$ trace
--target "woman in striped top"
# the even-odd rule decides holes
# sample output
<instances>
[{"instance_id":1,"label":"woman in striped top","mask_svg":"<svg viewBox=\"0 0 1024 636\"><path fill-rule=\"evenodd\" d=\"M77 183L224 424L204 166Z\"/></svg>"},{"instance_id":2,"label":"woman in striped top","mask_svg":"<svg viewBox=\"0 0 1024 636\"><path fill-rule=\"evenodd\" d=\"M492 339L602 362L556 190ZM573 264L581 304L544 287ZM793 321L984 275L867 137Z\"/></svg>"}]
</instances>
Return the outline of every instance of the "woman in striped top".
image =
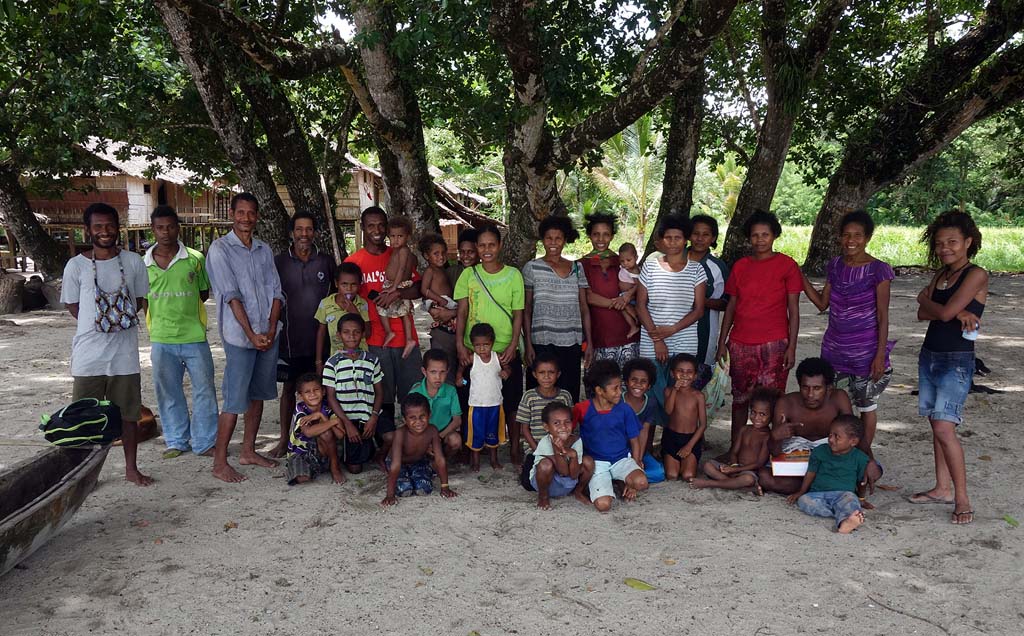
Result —
<instances>
[{"instance_id":1,"label":"woman in striped top","mask_svg":"<svg viewBox=\"0 0 1024 636\"><path fill-rule=\"evenodd\" d=\"M652 395L661 397L661 389L668 380L666 364L670 356L680 353L696 354L698 350L697 320L704 314L707 275L700 263L688 260L685 248L690 228L688 219L675 215L664 218L655 231L663 255L647 260L642 267L637 292L637 309L642 325L639 356L658 360L659 376Z\"/></svg>"}]
</instances>

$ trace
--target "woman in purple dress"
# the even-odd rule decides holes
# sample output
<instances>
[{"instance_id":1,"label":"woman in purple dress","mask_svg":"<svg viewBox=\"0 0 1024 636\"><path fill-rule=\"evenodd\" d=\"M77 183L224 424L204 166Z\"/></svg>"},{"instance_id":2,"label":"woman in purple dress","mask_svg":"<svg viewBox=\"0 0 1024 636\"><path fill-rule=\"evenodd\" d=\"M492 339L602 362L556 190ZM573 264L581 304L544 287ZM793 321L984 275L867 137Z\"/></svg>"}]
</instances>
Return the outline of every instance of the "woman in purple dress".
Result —
<instances>
[{"instance_id":1,"label":"woman in purple dress","mask_svg":"<svg viewBox=\"0 0 1024 636\"><path fill-rule=\"evenodd\" d=\"M872 458L871 447L877 424L877 400L890 381L892 373L889 356L894 341L888 341L890 286L894 274L890 265L871 256L865 251L874 231L873 219L865 211L854 211L844 216L840 223L840 243L842 255L830 260L827 269L827 281L821 293L804 277L804 291L813 304L821 311L829 310L828 326L822 340L821 356L831 364L837 373L836 387L846 389L864 424L865 432L859 447Z\"/></svg>"}]
</instances>

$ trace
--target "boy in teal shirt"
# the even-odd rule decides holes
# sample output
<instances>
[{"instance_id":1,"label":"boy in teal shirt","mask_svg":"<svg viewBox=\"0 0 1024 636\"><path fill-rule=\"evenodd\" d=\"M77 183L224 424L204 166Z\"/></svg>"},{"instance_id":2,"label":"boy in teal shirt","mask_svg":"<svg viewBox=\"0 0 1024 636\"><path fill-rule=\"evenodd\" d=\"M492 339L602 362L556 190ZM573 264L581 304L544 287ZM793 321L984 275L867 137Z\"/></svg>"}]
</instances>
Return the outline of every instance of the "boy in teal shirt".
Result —
<instances>
[{"instance_id":1,"label":"boy in teal shirt","mask_svg":"<svg viewBox=\"0 0 1024 636\"><path fill-rule=\"evenodd\" d=\"M808 469L799 491L787 497L787 504L796 504L802 511L813 516L834 517L836 524L836 529L839 533L848 534L864 523L865 519L856 492L858 484L864 483L866 468L871 459L857 447L863 434L863 423L858 417L846 414L839 416L832 422L827 445L820 445L811 452Z\"/></svg>"},{"instance_id":2,"label":"boy in teal shirt","mask_svg":"<svg viewBox=\"0 0 1024 636\"><path fill-rule=\"evenodd\" d=\"M438 349L431 349L423 354L422 363L423 379L414 384L409 393L419 393L428 399L430 407L430 424L437 428L445 449L446 460L450 460L461 449L462 439L460 433L462 422L462 411L455 387L445 382L448 372L449 361L445 351Z\"/></svg>"}]
</instances>

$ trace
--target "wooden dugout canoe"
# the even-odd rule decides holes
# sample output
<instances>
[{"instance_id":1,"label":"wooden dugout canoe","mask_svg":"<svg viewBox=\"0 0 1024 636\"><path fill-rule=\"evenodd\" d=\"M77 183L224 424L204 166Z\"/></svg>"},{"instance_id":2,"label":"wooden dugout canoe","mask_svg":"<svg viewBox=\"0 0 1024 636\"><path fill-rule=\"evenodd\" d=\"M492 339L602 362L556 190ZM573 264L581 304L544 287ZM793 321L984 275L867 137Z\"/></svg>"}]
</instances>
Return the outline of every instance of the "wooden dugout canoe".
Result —
<instances>
[{"instance_id":1,"label":"wooden dugout canoe","mask_svg":"<svg viewBox=\"0 0 1024 636\"><path fill-rule=\"evenodd\" d=\"M82 448L62 448L54 447L15 465L7 471L0 473L0 575L4 574L60 532L94 488L108 452L108 447Z\"/></svg>"}]
</instances>

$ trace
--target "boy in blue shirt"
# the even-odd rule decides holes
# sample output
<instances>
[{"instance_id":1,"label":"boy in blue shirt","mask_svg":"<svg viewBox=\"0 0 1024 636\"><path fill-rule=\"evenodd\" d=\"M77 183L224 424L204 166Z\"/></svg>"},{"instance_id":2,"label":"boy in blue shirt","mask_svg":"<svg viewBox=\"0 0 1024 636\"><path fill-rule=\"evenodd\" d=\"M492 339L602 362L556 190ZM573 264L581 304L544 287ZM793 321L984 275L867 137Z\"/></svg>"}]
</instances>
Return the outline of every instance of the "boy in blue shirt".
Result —
<instances>
[{"instance_id":1,"label":"boy in blue shirt","mask_svg":"<svg viewBox=\"0 0 1024 636\"><path fill-rule=\"evenodd\" d=\"M863 423L857 416L839 415L831 424L827 445L820 445L811 452L808 469L799 491L787 497L787 504L796 504L804 512L813 516L834 517L836 524L836 529L839 533L848 534L864 523L865 519L856 492L858 484L864 483L866 469L871 459L857 447L863 434Z\"/></svg>"},{"instance_id":2,"label":"boy in blue shirt","mask_svg":"<svg viewBox=\"0 0 1024 636\"><path fill-rule=\"evenodd\" d=\"M594 472L589 484L591 500L598 511L605 512L609 510L615 497L612 481L623 481L625 485L622 496L627 501L635 499L638 492L648 488L648 482L642 467L643 450L640 438L641 426L633 409L622 401L622 380L619 365L611 360L602 360L594 363L587 372L585 383L593 392L593 398L579 403L574 408L574 420L580 425L580 434L586 456L594 460Z\"/></svg>"}]
</instances>

